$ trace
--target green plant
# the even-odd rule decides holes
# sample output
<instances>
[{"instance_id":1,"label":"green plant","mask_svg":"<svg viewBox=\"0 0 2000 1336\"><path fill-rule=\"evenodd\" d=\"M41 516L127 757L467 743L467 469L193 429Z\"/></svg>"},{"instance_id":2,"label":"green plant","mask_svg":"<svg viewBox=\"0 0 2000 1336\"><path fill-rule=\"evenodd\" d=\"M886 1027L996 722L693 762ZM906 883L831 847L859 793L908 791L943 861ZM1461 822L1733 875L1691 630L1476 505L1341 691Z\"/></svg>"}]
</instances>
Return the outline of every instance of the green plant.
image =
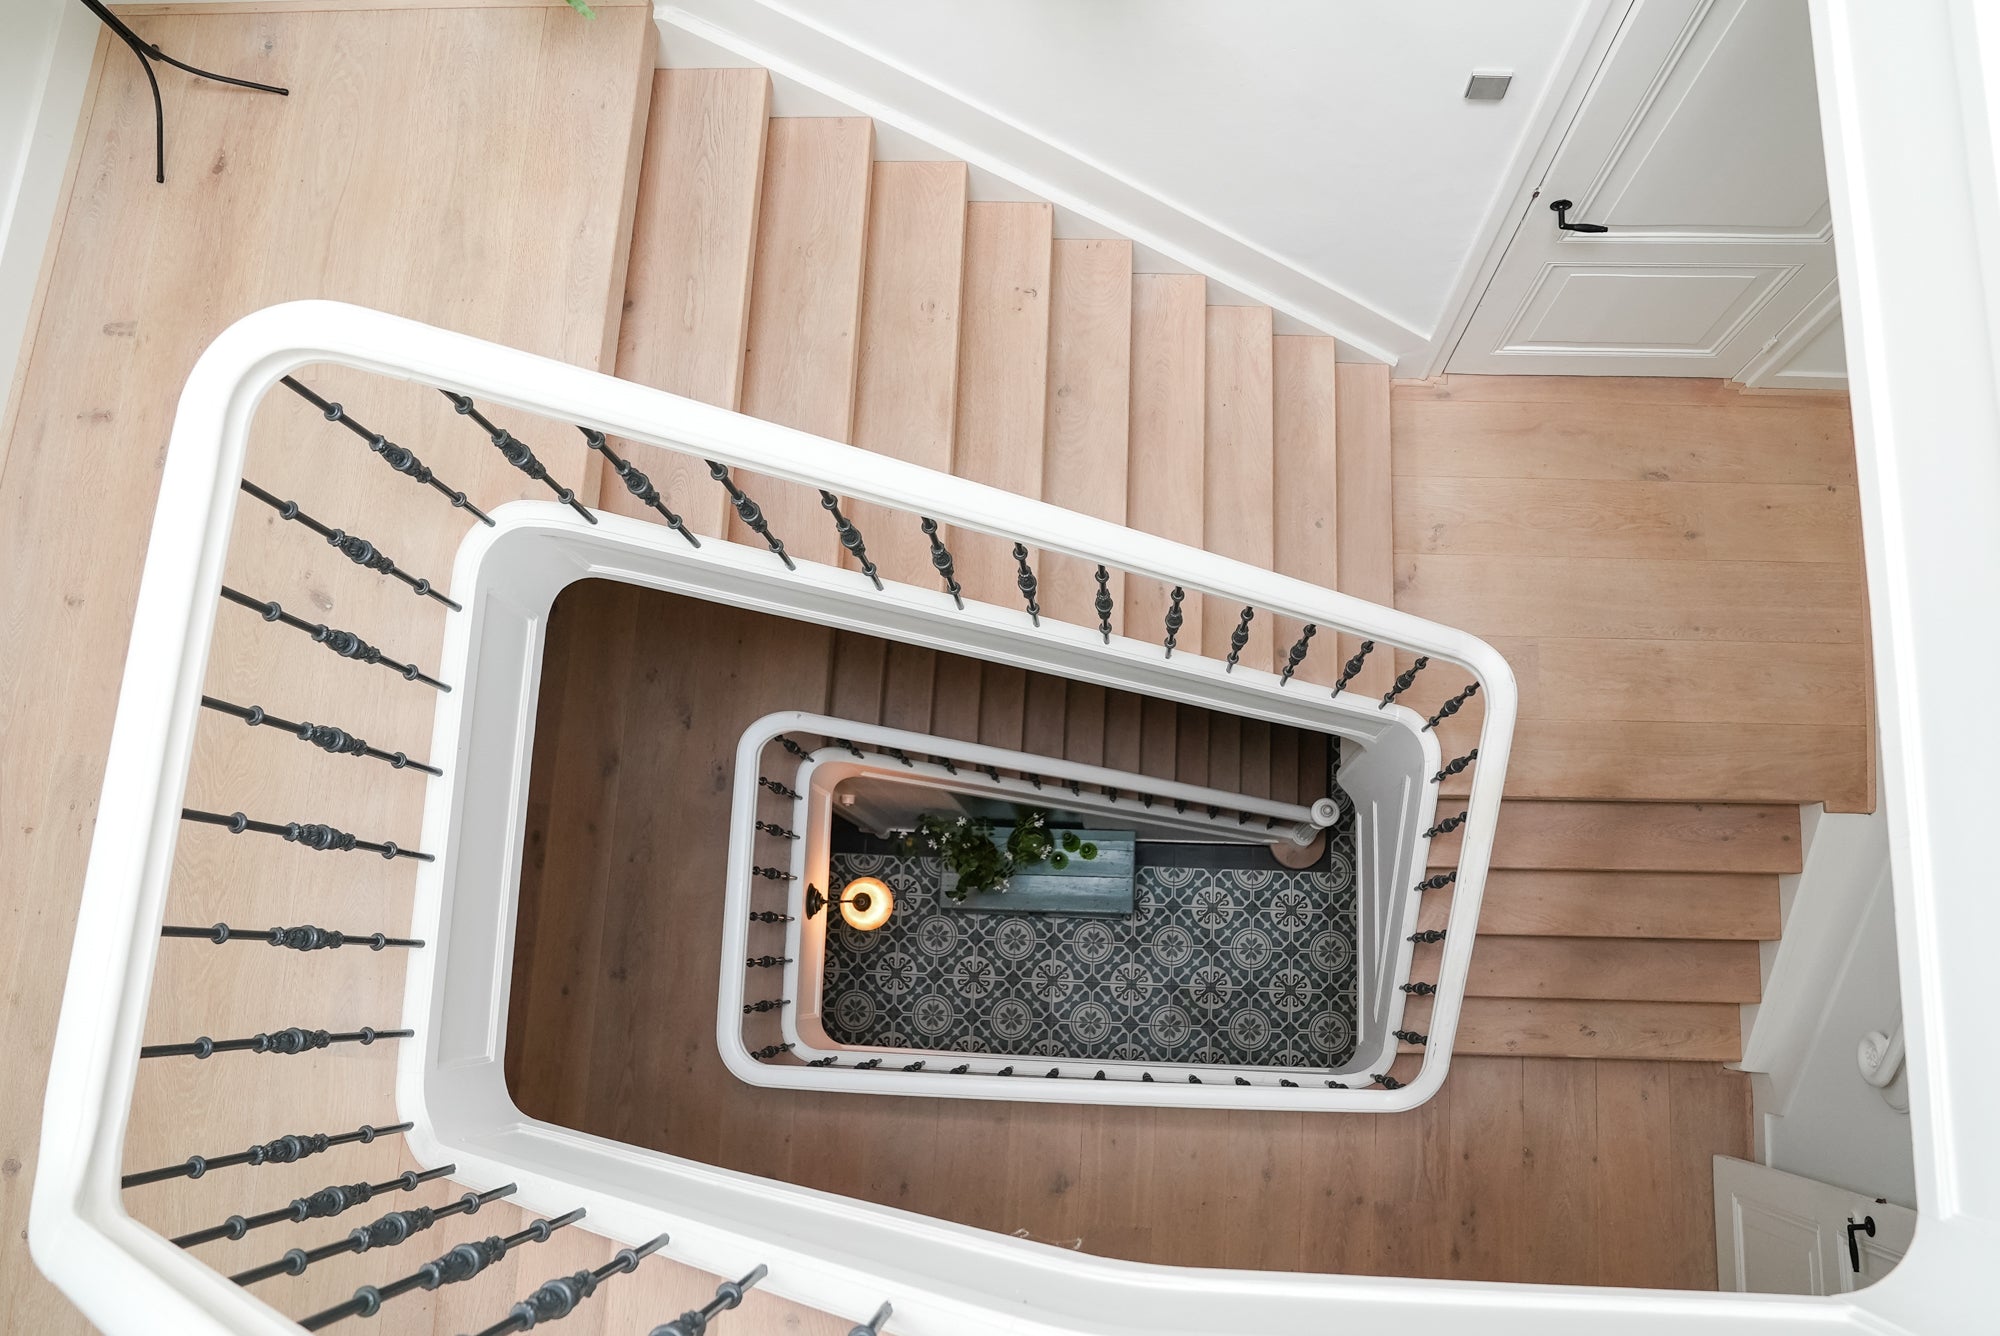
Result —
<instances>
[{"instance_id":1,"label":"green plant","mask_svg":"<svg viewBox=\"0 0 2000 1336\"><path fill-rule=\"evenodd\" d=\"M595 19L595 13L585 0L566 0L571 8L587 19Z\"/></svg>"},{"instance_id":2,"label":"green plant","mask_svg":"<svg viewBox=\"0 0 2000 1336\"><path fill-rule=\"evenodd\" d=\"M959 877L949 896L958 902L975 893L1004 889L1013 873L1047 863L1058 870L1067 866L1072 855L1088 861L1097 858L1098 846L1082 839L1072 830L1053 834L1048 828L1048 812L1040 809L1024 809L1001 845L993 840L994 825L990 820L924 814L903 842L904 853L937 857Z\"/></svg>"}]
</instances>

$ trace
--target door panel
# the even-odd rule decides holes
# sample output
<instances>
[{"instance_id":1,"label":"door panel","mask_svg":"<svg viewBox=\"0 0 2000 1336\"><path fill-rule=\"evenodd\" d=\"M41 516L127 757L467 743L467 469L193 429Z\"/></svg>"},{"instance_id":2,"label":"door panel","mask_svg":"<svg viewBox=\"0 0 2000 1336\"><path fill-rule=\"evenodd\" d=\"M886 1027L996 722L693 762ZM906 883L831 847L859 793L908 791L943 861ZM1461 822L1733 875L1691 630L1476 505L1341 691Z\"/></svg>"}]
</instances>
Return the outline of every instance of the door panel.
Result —
<instances>
[{"instance_id":1,"label":"door panel","mask_svg":"<svg viewBox=\"0 0 2000 1336\"><path fill-rule=\"evenodd\" d=\"M1909 1249L1917 1217L1913 1211L1837 1187L1747 1161L1717 1155L1713 1161L1719 1290L1723 1291L1822 1295L1843 1293L1872 1283L1888 1273ZM1849 1224L1871 1222L1874 1233L1855 1231L1853 1252L1849 1252Z\"/></svg>"},{"instance_id":2,"label":"door panel","mask_svg":"<svg viewBox=\"0 0 2000 1336\"><path fill-rule=\"evenodd\" d=\"M1447 366L1451 372L1733 377L1829 288L1835 270L1805 0L1637 0ZM1609 226L1607 234L1562 233L1547 205L1558 198L1574 201L1570 219Z\"/></svg>"}]
</instances>

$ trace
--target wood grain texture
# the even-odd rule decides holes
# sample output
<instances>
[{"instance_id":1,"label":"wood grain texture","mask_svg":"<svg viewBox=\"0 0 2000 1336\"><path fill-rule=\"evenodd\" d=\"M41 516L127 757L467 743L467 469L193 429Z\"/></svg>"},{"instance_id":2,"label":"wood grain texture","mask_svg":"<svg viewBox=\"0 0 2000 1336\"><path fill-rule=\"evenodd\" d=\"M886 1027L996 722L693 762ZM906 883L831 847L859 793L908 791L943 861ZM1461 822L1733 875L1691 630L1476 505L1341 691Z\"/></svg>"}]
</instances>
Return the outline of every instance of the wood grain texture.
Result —
<instances>
[{"instance_id":1,"label":"wood grain texture","mask_svg":"<svg viewBox=\"0 0 2000 1336\"><path fill-rule=\"evenodd\" d=\"M1458 1025L1455 1053L1566 1058L1607 1058L1729 1062L1740 1058L1741 1034L1740 1008L1737 1004L1468 997Z\"/></svg>"},{"instance_id":2,"label":"wood grain texture","mask_svg":"<svg viewBox=\"0 0 2000 1336\"><path fill-rule=\"evenodd\" d=\"M865 118L778 118L769 122L748 318L741 407L744 413L840 442L850 440L854 409L874 122ZM813 489L752 475L737 480L762 508L774 532L799 559L835 562L841 551L834 526ZM762 543L734 516L728 533L736 542Z\"/></svg>"},{"instance_id":3,"label":"wood grain texture","mask_svg":"<svg viewBox=\"0 0 2000 1336\"><path fill-rule=\"evenodd\" d=\"M1747 1149L1747 1081L1699 1062L1683 1062L1681 1104L1661 1062L1661 1138L1652 1144L1628 1135L1650 1113L1599 1087L1598 1072L1636 1064L1463 1055L1436 1099L1398 1117L1240 1113L1190 1116L1183 1110L825 1096L755 1089L729 1078L713 1048L716 876L655 841L601 886L631 906L602 913L637 939L661 944L652 969L631 972L629 1004L673 1037L623 1075L558 1048L524 1055L514 1093L530 1113L567 1081L580 1078L656 1115L633 1130L610 1108L590 1100L584 1131L615 1128L639 1143L741 1171L782 1174L804 1185L1100 1255L1156 1262L1338 1273L1592 1282L1604 1274L1592 1233L1638 1236L1641 1226L1673 1231L1653 1283L1694 1285L1713 1230L1690 1206L1708 1179L1690 1167L1705 1136L1713 1154ZM633 645L624 664L595 663L636 683L647 672L686 679L645 701L661 711L698 698L721 734L812 689L754 656L763 638L719 636L701 633L731 649L695 660ZM1062 744L1076 760L1108 760L1151 747L1142 697L1073 686L1063 694ZM1001 702L984 710L991 737L1053 736L1054 688L1033 675L1001 672ZM637 636L745 615L626 588L614 594ZM1642 1187L1638 1210L1663 1195L1674 1204L1667 1222L1626 1220L1614 1193L1599 1201L1600 1157L1609 1152ZM589 783L534 796L538 821L576 821L603 803ZM718 826L727 818L727 789L696 783L675 798L679 822ZM946 682L983 677L979 663L942 654L935 659L933 716L945 705ZM542 861L522 892L570 909L569 892ZM818 650L822 672L874 659L826 636ZM563 710L589 737L598 695L566 689ZM1207 713L1178 708L1172 742L1190 722L1208 761ZM673 736L672 713L649 728L627 708L623 728L632 737ZM1299 769L1324 768L1324 740L1296 737ZM561 749L568 725L556 723L537 734L543 746ZM895 681L907 650L889 645L881 656ZM809 1153L834 1137L854 1154ZM771 635L791 639L798 628L779 621Z\"/></svg>"},{"instance_id":4,"label":"wood grain texture","mask_svg":"<svg viewBox=\"0 0 2000 1336\"><path fill-rule=\"evenodd\" d=\"M1339 588L1336 342L1326 337L1284 336L1273 338L1274 520L1273 567L1277 572L1334 590ZM1300 681L1330 685L1337 679L1341 661L1338 637L1330 634L1306 643L1307 655L1297 671ZM1290 648L1298 641L1304 627L1294 619L1279 618L1275 627L1275 650L1281 667Z\"/></svg>"},{"instance_id":5,"label":"wood grain texture","mask_svg":"<svg viewBox=\"0 0 2000 1336\"><path fill-rule=\"evenodd\" d=\"M740 402L771 81L763 70L661 70L655 72L618 344L618 376L734 410ZM728 517L726 498L697 458L619 440L613 447L650 476L668 506L699 534L722 536ZM639 505L608 467L600 492L608 510L658 520L657 511Z\"/></svg>"},{"instance_id":6,"label":"wood grain texture","mask_svg":"<svg viewBox=\"0 0 2000 1336\"><path fill-rule=\"evenodd\" d=\"M965 240L966 168L959 162L883 162L873 167L852 444L945 473L952 470L959 348L960 301ZM927 542L914 517L857 501L849 508L884 576L929 588L937 585Z\"/></svg>"},{"instance_id":7,"label":"wood grain texture","mask_svg":"<svg viewBox=\"0 0 2000 1336\"><path fill-rule=\"evenodd\" d=\"M1265 570L1272 567L1274 547L1274 450L1271 311L1263 307L1210 307L1206 317L1204 470L1202 488L1204 547ZM1212 597L1206 599L1201 642L1204 653L1217 659L1228 655L1241 608ZM1240 661L1245 667L1270 669L1274 666L1272 618L1267 611L1252 621Z\"/></svg>"},{"instance_id":8,"label":"wood grain texture","mask_svg":"<svg viewBox=\"0 0 2000 1336\"><path fill-rule=\"evenodd\" d=\"M1052 229L1051 206L1033 203L973 203L967 207L955 470L958 475L1028 497L1041 497L1047 397ZM1009 539L954 529L948 539L967 598L1013 607L1022 606Z\"/></svg>"},{"instance_id":9,"label":"wood grain texture","mask_svg":"<svg viewBox=\"0 0 2000 1336\"><path fill-rule=\"evenodd\" d=\"M1394 517L1390 379L1387 367L1345 362L1336 368L1337 513L1336 534L1339 591L1380 604L1397 603L1394 546ZM1359 694L1379 695L1387 690L1396 671L1383 654L1366 661L1350 687ZM1359 638L1344 635L1337 644L1342 663L1359 651Z\"/></svg>"},{"instance_id":10,"label":"wood grain texture","mask_svg":"<svg viewBox=\"0 0 2000 1336\"><path fill-rule=\"evenodd\" d=\"M1126 517L1129 436L1132 299L1131 243L1096 239L1064 239L1053 244L1045 442L1041 499L1122 525ZM1047 553L1040 566L1041 603L1052 618L1094 628L1099 625L1093 564L1080 559ZM1121 571L1108 571L1107 591L1113 599L1111 633L1121 633L1126 580Z\"/></svg>"},{"instance_id":11,"label":"wood grain texture","mask_svg":"<svg viewBox=\"0 0 2000 1336\"><path fill-rule=\"evenodd\" d=\"M1573 937L1482 936L1475 949L1468 995L1486 997L1749 1003L1760 999L1760 976L1757 944L1747 941L1687 941Z\"/></svg>"},{"instance_id":12,"label":"wood grain texture","mask_svg":"<svg viewBox=\"0 0 2000 1336\"><path fill-rule=\"evenodd\" d=\"M1777 877L1769 874L1558 871L1497 869L1489 873L1481 906L1479 930L1482 940L1499 936L1550 936L1703 939L1746 941L1776 940L1780 926ZM1427 896L1419 912L1419 929L1445 928L1448 900Z\"/></svg>"},{"instance_id":13,"label":"wood grain texture","mask_svg":"<svg viewBox=\"0 0 2000 1336\"><path fill-rule=\"evenodd\" d=\"M1799 809L1781 805L1656 803L1651 804L1503 801L1491 864L1495 869L1747 873L1791 874L1801 870ZM1433 866L1453 866L1463 830L1433 838L1430 848Z\"/></svg>"},{"instance_id":14,"label":"wood grain texture","mask_svg":"<svg viewBox=\"0 0 2000 1336\"><path fill-rule=\"evenodd\" d=\"M1139 274L1133 277L1130 436L1130 453L1142 466L1128 470L1126 516L1130 526L1198 548L1204 541L1202 497L1188 481L1203 476L1205 393L1205 282L1196 275ZM1127 580L1127 634L1161 643L1169 600L1168 587L1133 576ZM1193 651L1203 644L1201 598L1185 599L1180 643Z\"/></svg>"}]
</instances>

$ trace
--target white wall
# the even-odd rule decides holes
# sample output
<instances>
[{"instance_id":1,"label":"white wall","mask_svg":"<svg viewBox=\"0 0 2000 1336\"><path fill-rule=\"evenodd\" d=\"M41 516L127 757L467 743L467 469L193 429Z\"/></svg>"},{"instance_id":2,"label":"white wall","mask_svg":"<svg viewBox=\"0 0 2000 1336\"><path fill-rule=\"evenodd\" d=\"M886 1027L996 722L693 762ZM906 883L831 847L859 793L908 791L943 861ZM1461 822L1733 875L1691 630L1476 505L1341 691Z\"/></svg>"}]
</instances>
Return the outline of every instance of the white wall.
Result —
<instances>
[{"instance_id":1,"label":"white wall","mask_svg":"<svg viewBox=\"0 0 2000 1336\"><path fill-rule=\"evenodd\" d=\"M1743 1067L1752 1072L1758 1156L1770 1166L1915 1208L1915 1171L1910 1117L1893 1109L1859 1073L1856 1046L1870 1030L1894 1035L1902 1015L1886 814L1829 817L1816 808L1807 810L1805 872L1784 880L1784 936L1767 947L1764 1002L1747 1010Z\"/></svg>"},{"instance_id":2,"label":"white wall","mask_svg":"<svg viewBox=\"0 0 2000 1336\"><path fill-rule=\"evenodd\" d=\"M4 423L45 247L57 208L96 39L98 23L76 0L0 0L0 421Z\"/></svg>"},{"instance_id":3,"label":"white wall","mask_svg":"<svg viewBox=\"0 0 2000 1336\"><path fill-rule=\"evenodd\" d=\"M1034 188L1251 295L1396 361L1427 349L1516 207L1517 192L1606 16L1622 13L1620 0L1433 0L1414 5L1325 4L1314 0L1015 0L980 6L913 0L669 0L658 8L664 24L686 24L763 64L858 93L849 102L923 137L924 121L970 161ZM1473 68L1512 71L1515 84L1502 104L1465 103L1462 89Z\"/></svg>"}]
</instances>

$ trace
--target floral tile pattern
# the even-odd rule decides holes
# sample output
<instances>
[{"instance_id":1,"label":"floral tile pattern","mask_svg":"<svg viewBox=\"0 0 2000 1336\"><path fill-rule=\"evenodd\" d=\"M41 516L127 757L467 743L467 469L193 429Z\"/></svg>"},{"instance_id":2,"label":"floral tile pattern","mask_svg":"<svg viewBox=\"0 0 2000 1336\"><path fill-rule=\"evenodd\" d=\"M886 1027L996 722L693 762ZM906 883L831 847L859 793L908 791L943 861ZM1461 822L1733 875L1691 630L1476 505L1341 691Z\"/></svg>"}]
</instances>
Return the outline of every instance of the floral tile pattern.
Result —
<instances>
[{"instance_id":1,"label":"floral tile pattern","mask_svg":"<svg viewBox=\"0 0 2000 1336\"><path fill-rule=\"evenodd\" d=\"M825 1025L830 1037L847 1044L1045 1057L1312 1068L1340 1066L1352 1053L1356 1010L1356 896L1351 823L1336 828L1332 851L1322 865L1307 871L1140 866L1133 915L1118 918L965 911L941 906L942 865L936 860L875 853L835 854L834 885L862 875L882 876L895 890L897 908L886 926L872 933L857 932L836 919L827 938Z\"/></svg>"}]
</instances>

